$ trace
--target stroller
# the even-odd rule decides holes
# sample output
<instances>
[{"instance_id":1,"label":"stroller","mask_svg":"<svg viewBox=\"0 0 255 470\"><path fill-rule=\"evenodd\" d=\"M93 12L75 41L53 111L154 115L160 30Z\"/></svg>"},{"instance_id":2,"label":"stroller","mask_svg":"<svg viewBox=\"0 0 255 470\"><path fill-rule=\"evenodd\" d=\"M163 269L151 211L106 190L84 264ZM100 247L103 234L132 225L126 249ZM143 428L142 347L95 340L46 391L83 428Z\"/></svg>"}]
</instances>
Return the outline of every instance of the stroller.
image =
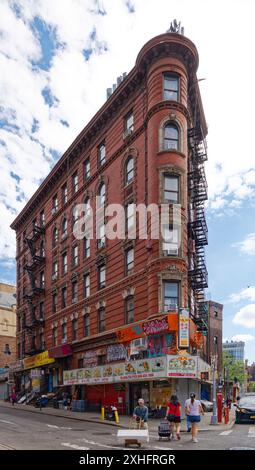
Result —
<instances>
[{"instance_id":1,"label":"stroller","mask_svg":"<svg viewBox=\"0 0 255 470\"><path fill-rule=\"evenodd\" d=\"M158 427L158 432L159 440L163 439L161 438L166 438L169 440L173 439L172 423L167 422L169 421L163 421L165 422L161 422Z\"/></svg>"}]
</instances>

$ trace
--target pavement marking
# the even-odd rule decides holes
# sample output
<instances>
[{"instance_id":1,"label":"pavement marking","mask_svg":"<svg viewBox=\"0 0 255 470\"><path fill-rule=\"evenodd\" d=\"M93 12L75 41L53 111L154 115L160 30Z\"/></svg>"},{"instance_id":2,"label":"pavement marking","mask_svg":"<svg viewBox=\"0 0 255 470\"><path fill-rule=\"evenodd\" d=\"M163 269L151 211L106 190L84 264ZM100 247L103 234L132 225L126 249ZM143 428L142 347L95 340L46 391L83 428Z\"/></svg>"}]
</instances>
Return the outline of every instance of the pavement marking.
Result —
<instances>
[{"instance_id":1,"label":"pavement marking","mask_svg":"<svg viewBox=\"0 0 255 470\"><path fill-rule=\"evenodd\" d=\"M232 433L234 431L232 430L226 430L228 431L224 431L219 434L220 435L228 435Z\"/></svg>"},{"instance_id":2,"label":"pavement marking","mask_svg":"<svg viewBox=\"0 0 255 470\"><path fill-rule=\"evenodd\" d=\"M150 446L150 449L165 450L171 450L171 451L175 449L168 447L167 448L165 447L154 446Z\"/></svg>"},{"instance_id":3,"label":"pavement marking","mask_svg":"<svg viewBox=\"0 0 255 470\"><path fill-rule=\"evenodd\" d=\"M58 429L72 430L74 428L68 427L62 427L55 425L47 424L48 427Z\"/></svg>"},{"instance_id":4,"label":"pavement marking","mask_svg":"<svg viewBox=\"0 0 255 470\"><path fill-rule=\"evenodd\" d=\"M78 440L85 442L87 444L98 446L99 446L111 449L125 450L127 448L123 447L125 448L118 446L120 447L115 447L110 445L102 444L98 442L92 441L90 441L84 438L82 438Z\"/></svg>"},{"instance_id":5,"label":"pavement marking","mask_svg":"<svg viewBox=\"0 0 255 470\"><path fill-rule=\"evenodd\" d=\"M78 450L90 450L90 448L88 447L84 447L76 445L78 444L65 443L61 443L62 446L68 447Z\"/></svg>"},{"instance_id":6,"label":"pavement marking","mask_svg":"<svg viewBox=\"0 0 255 470\"><path fill-rule=\"evenodd\" d=\"M0 422L1 422L8 424L15 425L17 424L6 420L0 420Z\"/></svg>"},{"instance_id":7,"label":"pavement marking","mask_svg":"<svg viewBox=\"0 0 255 470\"><path fill-rule=\"evenodd\" d=\"M255 427L249 427L248 433L248 437L253 437L254 439L255 435Z\"/></svg>"}]
</instances>

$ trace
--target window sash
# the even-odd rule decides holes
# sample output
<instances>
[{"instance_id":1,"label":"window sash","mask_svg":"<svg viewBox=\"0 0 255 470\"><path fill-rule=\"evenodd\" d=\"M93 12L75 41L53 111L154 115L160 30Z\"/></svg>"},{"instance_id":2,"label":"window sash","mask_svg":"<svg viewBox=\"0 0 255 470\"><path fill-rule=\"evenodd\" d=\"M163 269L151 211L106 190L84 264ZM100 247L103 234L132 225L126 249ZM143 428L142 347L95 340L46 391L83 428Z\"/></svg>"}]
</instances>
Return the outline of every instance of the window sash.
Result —
<instances>
[{"instance_id":1,"label":"window sash","mask_svg":"<svg viewBox=\"0 0 255 470\"><path fill-rule=\"evenodd\" d=\"M130 158L127 163L126 168L126 183L130 183L134 178L134 162L133 158Z\"/></svg>"},{"instance_id":2,"label":"window sash","mask_svg":"<svg viewBox=\"0 0 255 470\"><path fill-rule=\"evenodd\" d=\"M84 276L84 297L86 298L90 296L90 275L88 274Z\"/></svg>"},{"instance_id":3,"label":"window sash","mask_svg":"<svg viewBox=\"0 0 255 470\"><path fill-rule=\"evenodd\" d=\"M126 131L133 130L134 128L134 117L133 112L132 112L128 114L125 119L125 129Z\"/></svg>"},{"instance_id":4,"label":"window sash","mask_svg":"<svg viewBox=\"0 0 255 470\"><path fill-rule=\"evenodd\" d=\"M90 335L90 319L89 314L85 314L87 315L84 315L84 335L85 337Z\"/></svg>"},{"instance_id":5,"label":"window sash","mask_svg":"<svg viewBox=\"0 0 255 470\"><path fill-rule=\"evenodd\" d=\"M106 275L106 268L107 267L103 266L99 268L99 285L100 289L101 287L105 287Z\"/></svg>"},{"instance_id":6,"label":"window sash","mask_svg":"<svg viewBox=\"0 0 255 470\"><path fill-rule=\"evenodd\" d=\"M68 200L67 189L67 185L66 185L62 187L62 200L63 204L66 204Z\"/></svg>"},{"instance_id":7,"label":"window sash","mask_svg":"<svg viewBox=\"0 0 255 470\"><path fill-rule=\"evenodd\" d=\"M84 238L84 254L85 258L88 258L90 255L90 239L87 239L85 236Z\"/></svg>"},{"instance_id":8,"label":"window sash","mask_svg":"<svg viewBox=\"0 0 255 470\"><path fill-rule=\"evenodd\" d=\"M133 248L126 250L126 272L127 274L133 271L134 265L134 250Z\"/></svg>"},{"instance_id":9,"label":"window sash","mask_svg":"<svg viewBox=\"0 0 255 470\"><path fill-rule=\"evenodd\" d=\"M164 75L164 98L165 100L169 100L178 101L179 95L179 77L172 75Z\"/></svg>"},{"instance_id":10,"label":"window sash","mask_svg":"<svg viewBox=\"0 0 255 470\"><path fill-rule=\"evenodd\" d=\"M166 309L166 308L170 310L174 308L178 309L179 305L179 286L178 282L172 282L164 281L164 287L163 285L164 291L164 309Z\"/></svg>"},{"instance_id":11,"label":"window sash","mask_svg":"<svg viewBox=\"0 0 255 470\"><path fill-rule=\"evenodd\" d=\"M103 145L102 143L99 147L98 152L99 164L101 165L105 163L106 157L106 151L104 143Z\"/></svg>"},{"instance_id":12,"label":"window sash","mask_svg":"<svg viewBox=\"0 0 255 470\"><path fill-rule=\"evenodd\" d=\"M132 298L128 299L126 299L126 309L125 307L126 313L126 323L130 323L134 322L134 299Z\"/></svg>"},{"instance_id":13,"label":"window sash","mask_svg":"<svg viewBox=\"0 0 255 470\"><path fill-rule=\"evenodd\" d=\"M78 174L74 174L73 177L73 191L75 194L78 190Z\"/></svg>"},{"instance_id":14,"label":"window sash","mask_svg":"<svg viewBox=\"0 0 255 470\"><path fill-rule=\"evenodd\" d=\"M88 158L84 163L84 175L86 181L90 176L90 161Z\"/></svg>"},{"instance_id":15,"label":"window sash","mask_svg":"<svg viewBox=\"0 0 255 470\"><path fill-rule=\"evenodd\" d=\"M105 309L102 309L98 311L98 322L99 332L101 332L105 331Z\"/></svg>"}]
</instances>

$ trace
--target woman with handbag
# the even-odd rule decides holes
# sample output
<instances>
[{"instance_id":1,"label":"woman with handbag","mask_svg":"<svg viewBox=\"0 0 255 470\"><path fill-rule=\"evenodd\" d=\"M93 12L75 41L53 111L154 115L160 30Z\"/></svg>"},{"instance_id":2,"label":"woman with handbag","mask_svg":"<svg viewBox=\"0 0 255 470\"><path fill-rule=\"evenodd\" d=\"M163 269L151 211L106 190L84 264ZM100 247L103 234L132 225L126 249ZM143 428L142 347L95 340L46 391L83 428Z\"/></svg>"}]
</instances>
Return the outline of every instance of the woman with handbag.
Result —
<instances>
[{"instance_id":1,"label":"woman with handbag","mask_svg":"<svg viewBox=\"0 0 255 470\"><path fill-rule=\"evenodd\" d=\"M165 420L166 418L169 422L171 429L176 432L176 436L179 441L180 439L180 433L181 413L181 405L178 399L177 395L172 395L169 402L167 404L167 408Z\"/></svg>"}]
</instances>

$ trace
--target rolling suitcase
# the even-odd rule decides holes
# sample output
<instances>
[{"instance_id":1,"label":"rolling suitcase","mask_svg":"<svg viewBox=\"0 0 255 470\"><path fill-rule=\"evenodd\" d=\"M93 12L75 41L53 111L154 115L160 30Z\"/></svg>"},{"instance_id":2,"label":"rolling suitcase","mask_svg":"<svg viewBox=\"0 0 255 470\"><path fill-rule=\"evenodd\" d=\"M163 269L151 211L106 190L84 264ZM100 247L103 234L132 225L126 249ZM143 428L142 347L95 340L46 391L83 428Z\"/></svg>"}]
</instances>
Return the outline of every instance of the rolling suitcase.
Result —
<instances>
[{"instance_id":1,"label":"rolling suitcase","mask_svg":"<svg viewBox=\"0 0 255 470\"><path fill-rule=\"evenodd\" d=\"M170 429L169 423L168 421L164 421L159 424L158 429L159 440L161 440L163 438L168 438L166 439L171 440L172 436L172 433Z\"/></svg>"}]
</instances>

